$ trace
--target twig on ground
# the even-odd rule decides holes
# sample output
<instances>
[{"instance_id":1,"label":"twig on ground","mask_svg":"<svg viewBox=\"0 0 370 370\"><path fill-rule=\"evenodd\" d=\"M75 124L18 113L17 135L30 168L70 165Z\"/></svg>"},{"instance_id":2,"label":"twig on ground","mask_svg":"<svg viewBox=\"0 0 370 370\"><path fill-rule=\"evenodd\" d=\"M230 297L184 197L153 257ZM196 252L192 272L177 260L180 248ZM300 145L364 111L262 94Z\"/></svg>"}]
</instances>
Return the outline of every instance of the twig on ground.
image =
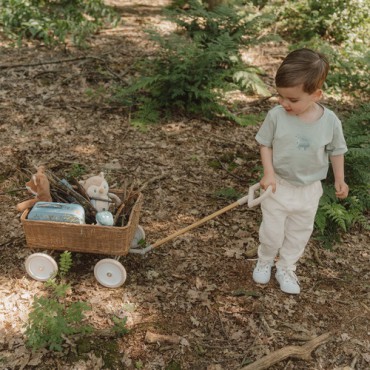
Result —
<instances>
[{"instance_id":1,"label":"twig on ground","mask_svg":"<svg viewBox=\"0 0 370 370\"><path fill-rule=\"evenodd\" d=\"M272 98L277 95L270 95L272 96L265 97L255 100L251 102L246 103L247 107L242 109L241 108L241 112L247 111L248 110L250 106L257 106L266 101Z\"/></svg>"},{"instance_id":2,"label":"twig on ground","mask_svg":"<svg viewBox=\"0 0 370 370\"><path fill-rule=\"evenodd\" d=\"M149 331L147 331L145 337L145 342L148 343L163 343L178 344L180 343L182 338L176 334L168 335L157 334Z\"/></svg>"},{"instance_id":3,"label":"twig on ground","mask_svg":"<svg viewBox=\"0 0 370 370\"><path fill-rule=\"evenodd\" d=\"M147 181L142 184L138 191L141 192L150 184L157 181L162 179L168 176L167 174L161 174L161 175L153 177Z\"/></svg>"},{"instance_id":4,"label":"twig on ground","mask_svg":"<svg viewBox=\"0 0 370 370\"><path fill-rule=\"evenodd\" d=\"M33 63L16 64L4 65L0 65L0 69L6 69L22 67L34 67L43 65L56 64L66 63L73 62L81 60L93 59L105 62L102 58L91 56L83 56L85 57L80 57L65 59L54 60L48 61L44 61Z\"/></svg>"},{"instance_id":5,"label":"twig on ground","mask_svg":"<svg viewBox=\"0 0 370 370\"><path fill-rule=\"evenodd\" d=\"M370 309L365 303L361 302L360 303L367 311L368 312L370 313Z\"/></svg>"},{"instance_id":6,"label":"twig on ground","mask_svg":"<svg viewBox=\"0 0 370 370\"><path fill-rule=\"evenodd\" d=\"M322 266L323 265L321 259L320 259L318 251L316 247L314 246L312 246L311 251L312 249L314 259L318 265L318 266Z\"/></svg>"},{"instance_id":7,"label":"twig on ground","mask_svg":"<svg viewBox=\"0 0 370 370\"><path fill-rule=\"evenodd\" d=\"M216 158L220 165L223 170L225 171L231 176L239 180L240 181L246 182L248 180L243 178L242 178L236 175L229 171L226 167L218 157L216 157Z\"/></svg>"},{"instance_id":8,"label":"twig on ground","mask_svg":"<svg viewBox=\"0 0 370 370\"><path fill-rule=\"evenodd\" d=\"M325 333L311 340L305 344L301 346L288 346L275 351L265 356L251 364L240 369L243 370L260 370L267 369L279 362L287 358L291 357L309 361L311 358L311 352L319 346L323 344L329 340L331 333Z\"/></svg>"}]
</instances>

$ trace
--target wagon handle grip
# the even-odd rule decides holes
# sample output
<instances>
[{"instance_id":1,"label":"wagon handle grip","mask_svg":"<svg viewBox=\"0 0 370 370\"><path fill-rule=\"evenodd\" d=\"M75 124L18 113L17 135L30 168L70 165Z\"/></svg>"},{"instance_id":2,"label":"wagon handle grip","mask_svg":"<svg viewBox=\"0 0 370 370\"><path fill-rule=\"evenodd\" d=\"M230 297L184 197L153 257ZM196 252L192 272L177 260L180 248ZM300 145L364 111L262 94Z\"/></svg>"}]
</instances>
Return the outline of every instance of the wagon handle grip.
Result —
<instances>
[{"instance_id":1,"label":"wagon handle grip","mask_svg":"<svg viewBox=\"0 0 370 370\"><path fill-rule=\"evenodd\" d=\"M250 208L255 206L259 204L266 198L270 195L272 191L272 187L270 185L259 197L255 198L255 193L258 189L262 188L261 187L260 183L257 183L255 184L249 188L248 197L248 207Z\"/></svg>"}]
</instances>

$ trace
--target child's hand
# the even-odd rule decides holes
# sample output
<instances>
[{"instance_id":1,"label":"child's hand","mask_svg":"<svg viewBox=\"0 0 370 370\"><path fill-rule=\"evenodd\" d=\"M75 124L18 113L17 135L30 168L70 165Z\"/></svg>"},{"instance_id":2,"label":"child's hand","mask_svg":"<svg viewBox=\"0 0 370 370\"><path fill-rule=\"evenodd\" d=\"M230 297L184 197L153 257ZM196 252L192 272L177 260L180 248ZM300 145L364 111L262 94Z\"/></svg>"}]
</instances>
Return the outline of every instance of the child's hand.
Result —
<instances>
[{"instance_id":1,"label":"child's hand","mask_svg":"<svg viewBox=\"0 0 370 370\"><path fill-rule=\"evenodd\" d=\"M344 199L348 196L349 190L349 188L347 184L343 181L344 182L336 182L335 185L336 194L335 192L336 197L340 199Z\"/></svg>"},{"instance_id":2,"label":"child's hand","mask_svg":"<svg viewBox=\"0 0 370 370\"><path fill-rule=\"evenodd\" d=\"M275 193L276 189L276 180L274 175L267 175L265 174L262 178L260 182L261 188L265 190L270 186L272 187L272 192Z\"/></svg>"}]
</instances>

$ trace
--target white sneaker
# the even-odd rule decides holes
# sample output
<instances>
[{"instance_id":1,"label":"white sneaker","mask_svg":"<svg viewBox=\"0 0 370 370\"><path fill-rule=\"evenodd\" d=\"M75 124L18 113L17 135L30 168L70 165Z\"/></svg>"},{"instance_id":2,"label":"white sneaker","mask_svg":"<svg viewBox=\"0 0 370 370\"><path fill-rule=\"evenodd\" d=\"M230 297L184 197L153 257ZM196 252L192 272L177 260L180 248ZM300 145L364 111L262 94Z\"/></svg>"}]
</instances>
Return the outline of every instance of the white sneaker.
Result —
<instances>
[{"instance_id":1,"label":"white sneaker","mask_svg":"<svg viewBox=\"0 0 370 370\"><path fill-rule=\"evenodd\" d=\"M295 272L289 269L283 268L277 268L277 271L275 276L280 285L280 289L284 292L290 294L299 294L300 292L300 288L297 276L296 276Z\"/></svg>"},{"instance_id":2,"label":"white sneaker","mask_svg":"<svg viewBox=\"0 0 370 370\"><path fill-rule=\"evenodd\" d=\"M269 262L258 260L253 272L253 280L257 283L262 284L266 284L270 281L271 275L271 269L273 265L273 262Z\"/></svg>"}]
</instances>

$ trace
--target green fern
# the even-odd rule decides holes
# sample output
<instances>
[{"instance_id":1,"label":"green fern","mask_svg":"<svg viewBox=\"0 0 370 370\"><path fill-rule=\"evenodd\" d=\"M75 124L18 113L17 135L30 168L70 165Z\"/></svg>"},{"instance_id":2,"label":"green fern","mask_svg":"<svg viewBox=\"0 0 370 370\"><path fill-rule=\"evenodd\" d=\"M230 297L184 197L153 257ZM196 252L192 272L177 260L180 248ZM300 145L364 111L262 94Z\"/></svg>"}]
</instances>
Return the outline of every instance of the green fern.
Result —
<instances>
[{"instance_id":1,"label":"green fern","mask_svg":"<svg viewBox=\"0 0 370 370\"><path fill-rule=\"evenodd\" d=\"M350 218L345 207L342 205L338 203L333 203L329 204L323 204L322 209L327 218L337 224L343 231L347 231L347 228Z\"/></svg>"},{"instance_id":2,"label":"green fern","mask_svg":"<svg viewBox=\"0 0 370 370\"><path fill-rule=\"evenodd\" d=\"M59 299L55 298L39 297L35 297L28 319L28 324L26 328L27 345L34 350L47 347L51 350L61 351L66 337L76 333L83 334L93 331L91 327L83 324L84 312L91 309L85 302L74 302L69 304L61 303Z\"/></svg>"},{"instance_id":3,"label":"green fern","mask_svg":"<svg viewBox=\"0 0 370 370\"><path fill-rule=\"evenodd\" d=\"M349 197L344 200L338 200L335 196L335 191L333 185L334 178L331 168L327 180L324 184L324 194L320 201L319 208L315 219L316 237L324 243L324 245L330 247L334 241L340 240L340 232L346 232L352 228L357 227L369 230L369 225L368 218L369 214L370 198L370 176L368 168L370 161L370 151L369 146L370 130L369 126L370 118L370 104L365 104L351 115L343 120L343 126L349 150L345 157L345 170L346 180L350 188L350 192Z\"/></svg>"},{"instance_id":4,"label":"green fern","mask_svg":"<svg viewBox=\"0 0 370 370\"><path fill-rule=\"evenodd\" d=\"M112 319L114 324L113 329L114 332L121 336L126 334L130 331L127 328L127 317L125 317L122 319L119 318L114 316Z\"/></svg>"},{"instance_id":5,"label":"green fern","mask_svg":"<svg viewBox=\"0 0 370 370\"><path fill-rule=\"evenodd\" d=\"M72 266L72 257L71 252L67 251L65 251L60 255L59 268L59 273L62 278L69 272Z\"/></svg>"},{"instance_id":6,"label":"green fern","mask_svg":"<svg viewBox=\"0 0 370 370\"><path fill-rule=\"evenodd\" d=\"M27 345L34 350L47 347L51 350L61 351L63 344L68 336L75 334L85 334L92 331L92 327L84 323L85 317L85 311L90 310L90 306L84 302L71 302L68 298L68 294L71 290L71 286L62 280L72 267L72 258L70 252L64 251L60 256L60 266L58 276L53 277L44 284L48 288L49 296L35 296L30 314L29 314L25 332Z\"/></svg>"},{"instance_id":7,"label":"green fern","mask_svg":"<svg viewBox=\"0 0 370 370\"><path fill-rule=\"evenodd\" d=\"M34 351L43 348L47 348L53 351L62 351L67 339L74 335L82 336L93 332L93 327L86 323L85 312L92 309L86 302L77 301L70 299L71 291L71 285L64 281L65 275L69 272L72 265L72 258L70 252L66 251L60 255L60 263L59 274L48 280L45 285L48 290L48 295L44 296L35 296L25 327L26 344ZM128 331L126 327L127 318L121 319L113 317L114 325L111 330L118 335L125 335Z\"/></svg>"},{"instance_id":8,"label":"green fern","mask_svg":"<svg viewBox=\"0 0 370 370\"><path fill-rule=\"evenodd\" d=\"M274 13L259 13L256 8L249 6L238 7L236 4L221 4L211 10L207 9L206 5L199 1L195 0L190 0L186 9L180 7L166 12L168 19L177 24L186 35L192 39L196 39L206 48L209 43L214 41L224 34L228 34L232 41L232 46L236 54L240 45L248 45L256 43L257 37L267 26L272 24L276 19Z\"/></svg>"},{"instance_id":9,"label":"green fern","mask_svg":"<svg viewBox=\"0 0 370 370\"><path fill-rule=\"evenodd\" d=\"M267 91L262 80L258 77L259 71L243 64L239 48L253 39L258 39L258 35L261 30L261 21L257 21L258 15L240 12L238 8L231 6L223 6L211 11L206 10L202 4L196 1L191 1L189 10L185 11L179 10L169 13L173 20L182 28L183 32L176 33L164 36L154 31L148 31L149 36L159 47L157 55L138 65L140 77L132 82L129 87L119 87L113 99L125 105L129 105L134 120L144 120L151 122L169 118L174 115L200 116L209 119L219 116L238 122L238 118L229 110L223 100L225 91L237 86L243 90L251 90L266 95Z\"/></svg>"}]
</instances>

